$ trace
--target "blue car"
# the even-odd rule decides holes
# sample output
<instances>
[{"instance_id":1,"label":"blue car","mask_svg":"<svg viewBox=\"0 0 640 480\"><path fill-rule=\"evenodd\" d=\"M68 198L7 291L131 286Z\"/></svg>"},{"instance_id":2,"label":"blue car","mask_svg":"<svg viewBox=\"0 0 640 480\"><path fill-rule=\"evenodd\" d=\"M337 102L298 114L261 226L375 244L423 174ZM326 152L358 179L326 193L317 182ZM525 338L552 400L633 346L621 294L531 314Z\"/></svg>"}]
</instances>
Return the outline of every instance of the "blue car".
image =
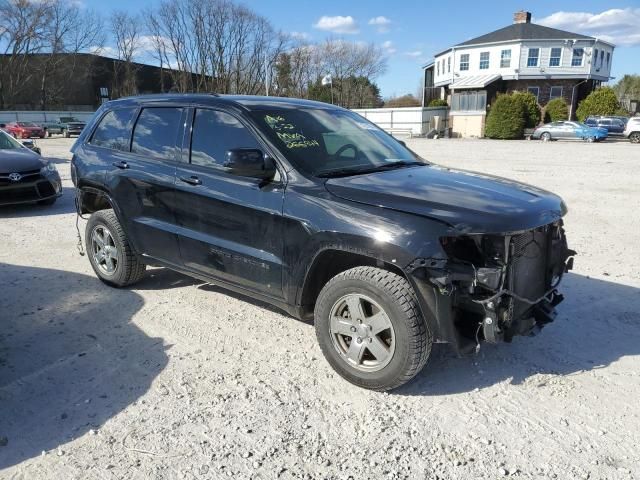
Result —
<instances>
[{"instance_id":1,"label":"blue car","mask_svg":"<svg viewBox=\"0 0 640 480\"><path fill-rule=\"evenodd\" d=\"M583 123L572 121L556 121L541 126L537 128L532 135L532 139L540 139L544 141L548 141L562 139L568 139L581 140L590 142L606 140L608 133L608 129L599 127L592 127Z\"/></svg>"}]
</instances>

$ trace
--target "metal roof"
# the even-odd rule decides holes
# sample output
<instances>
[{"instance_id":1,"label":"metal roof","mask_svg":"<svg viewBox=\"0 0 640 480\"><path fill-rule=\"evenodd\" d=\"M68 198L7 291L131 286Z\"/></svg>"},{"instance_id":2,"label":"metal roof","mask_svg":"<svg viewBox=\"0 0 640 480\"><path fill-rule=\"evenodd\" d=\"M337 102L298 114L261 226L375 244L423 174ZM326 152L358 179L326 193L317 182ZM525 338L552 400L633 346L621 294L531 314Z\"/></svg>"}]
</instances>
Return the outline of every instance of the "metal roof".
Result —
<instances>
[{"instance_id":1,"label":"metal roof","mask_svg":"<svg viewBox=\"0 0 640 480\"><path fill-rule=\"evenodd\" d=\"M497 80L501 78L501 74L494 74L490 75L479 75L460 78L456 78L453 83L449 85L449 89L468 89L483 88Z\"/></svg>"}]
</instances>

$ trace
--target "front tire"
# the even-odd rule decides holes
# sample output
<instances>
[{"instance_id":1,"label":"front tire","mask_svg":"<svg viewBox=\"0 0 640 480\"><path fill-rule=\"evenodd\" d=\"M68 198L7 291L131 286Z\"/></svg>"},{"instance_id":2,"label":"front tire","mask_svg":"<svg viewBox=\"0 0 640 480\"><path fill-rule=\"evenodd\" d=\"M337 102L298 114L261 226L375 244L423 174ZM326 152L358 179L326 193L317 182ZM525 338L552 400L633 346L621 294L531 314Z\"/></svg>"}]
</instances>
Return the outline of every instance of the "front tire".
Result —
<instances>
[{"instance_id":1,"label":"front tire","mask_svg":"<svg viewBox=\"0 0 640 480\"><path fill-rule=\"evenodd\" d=\"M316 335L323 354L334 370L348 381L358 386L378 391L384 391L396 388L411 380L425 365L430 354L433 341L431 331L421 315L414 292L406 279L394 273L374 267L356 267L341 273L330 280L319 294L314 311Z\"/></svg>"},{"instance_id":2,"label":"front tire","mask_svg":"<svg viewBox=\"0 0 640 480\"><path fill-rule=\"evenodd\" d=\"M636 143L636 144L640 143L640 132L634 132L630 134L629 139L631 143Z\"/></svg>"},{"instance_id":3,"label":"front tire","mask_svg":"<svg viewBox=\"0 0 640 480\"><path fill-rule=\"evenodd\" d=\"M98 278L107 284L116 287L122 287L134 284L144 277L146 265L141 262L129 241L125 232L112 209L98 211L92 214L87 224L85 235L88 256L92 267Z\"/></svg>"},{"instance_id":4,"label":"front tire","mask_svg":"<svg viewBox=\"0 0 640 480\"><path fill-rule=\"evenodd\" d=\"M541 140L545 142L551 141L552 138L550 133L546 132L544 132L541 136Z\"/></svg>"}]
</instances>

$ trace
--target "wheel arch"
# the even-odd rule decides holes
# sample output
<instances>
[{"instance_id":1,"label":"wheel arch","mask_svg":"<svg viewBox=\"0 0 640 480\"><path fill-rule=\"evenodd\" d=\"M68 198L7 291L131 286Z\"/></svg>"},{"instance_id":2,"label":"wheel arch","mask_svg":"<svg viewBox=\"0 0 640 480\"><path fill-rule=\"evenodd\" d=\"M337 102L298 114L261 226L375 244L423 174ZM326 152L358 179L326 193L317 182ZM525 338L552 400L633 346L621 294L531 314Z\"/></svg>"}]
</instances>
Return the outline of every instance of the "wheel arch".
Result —
<instances>
[{"instance_id":1,"label":"wheel arch","mask_svg":"<svg viewBox=\"0 0 640 480\"><path fill-rule=\"evenodd\" d=\"M368 252L336 246L327 246L317 252L305 273L302 287L298 290L297 303L300 307L301 318L312 319L315 304L319 293L329 280L340 273L358 266L372 266L393 272L407 279L405 272L396 264L371 256Z\"/></svg>"}]
</instances>

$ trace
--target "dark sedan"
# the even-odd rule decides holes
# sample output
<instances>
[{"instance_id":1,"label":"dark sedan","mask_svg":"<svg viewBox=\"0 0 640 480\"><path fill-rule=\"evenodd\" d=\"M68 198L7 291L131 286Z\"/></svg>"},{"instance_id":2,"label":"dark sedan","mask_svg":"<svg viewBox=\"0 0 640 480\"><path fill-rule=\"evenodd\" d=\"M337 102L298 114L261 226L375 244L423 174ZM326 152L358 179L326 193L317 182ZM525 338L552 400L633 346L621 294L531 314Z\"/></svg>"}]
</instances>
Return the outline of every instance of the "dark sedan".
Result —
<instances>
[{"instance_id":1,"label":"dark sedan","mask_svg":"<svg viewBox=\"0 0 640 480\"><path fill-rule=\"evenodd\" d=\"M0 131L0 206L27 203L35 203L47 205L53 204L62 193L61 179L54 164L21 144L4 132Z\"/></svg>"}]
</instances>

